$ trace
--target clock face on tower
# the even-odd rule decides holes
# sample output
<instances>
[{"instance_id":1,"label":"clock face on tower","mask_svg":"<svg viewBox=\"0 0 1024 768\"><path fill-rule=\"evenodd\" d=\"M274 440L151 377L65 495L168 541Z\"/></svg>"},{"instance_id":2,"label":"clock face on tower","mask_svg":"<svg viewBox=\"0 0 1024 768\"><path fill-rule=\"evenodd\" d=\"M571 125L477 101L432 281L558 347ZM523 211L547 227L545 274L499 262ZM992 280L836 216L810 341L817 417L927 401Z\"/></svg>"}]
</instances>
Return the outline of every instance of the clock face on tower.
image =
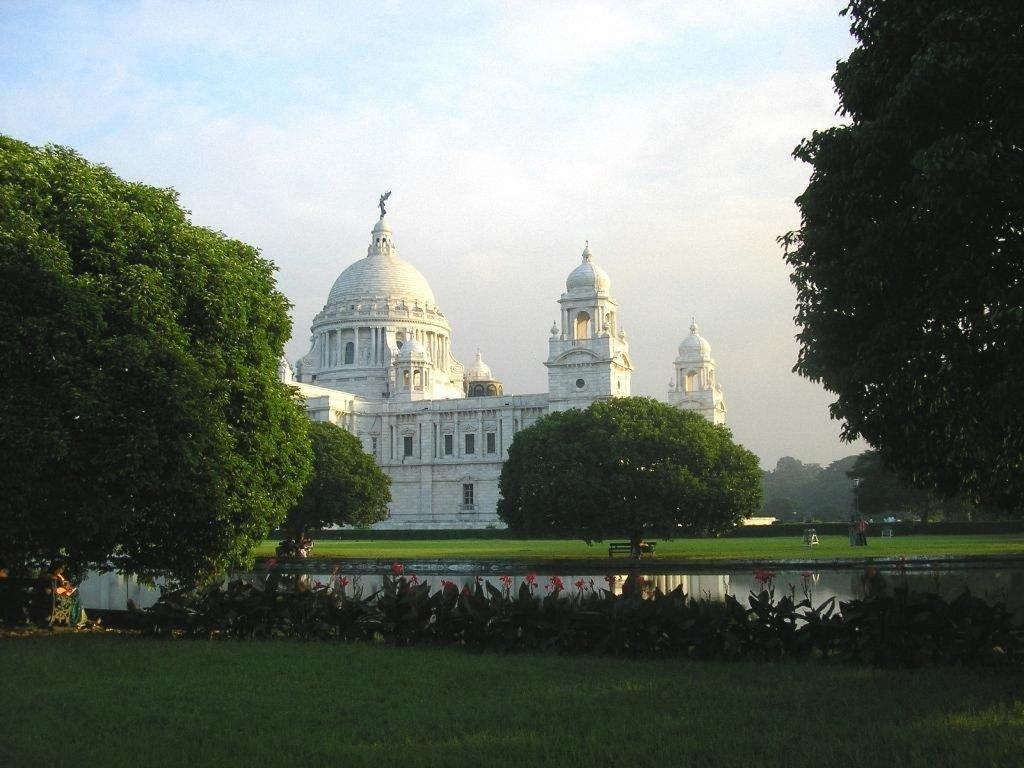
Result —
<instances>
[{"instance_id":1,"label":"clock face on tower","mask_svg":"<svg viewBox=\"0 0 1024 768\"><path fill-rule=\"evenodd\" d=\"M581 378L578 378L575 383L577 388L582 390L585 386L585 380Z\"/></svg>"}]
</instances>

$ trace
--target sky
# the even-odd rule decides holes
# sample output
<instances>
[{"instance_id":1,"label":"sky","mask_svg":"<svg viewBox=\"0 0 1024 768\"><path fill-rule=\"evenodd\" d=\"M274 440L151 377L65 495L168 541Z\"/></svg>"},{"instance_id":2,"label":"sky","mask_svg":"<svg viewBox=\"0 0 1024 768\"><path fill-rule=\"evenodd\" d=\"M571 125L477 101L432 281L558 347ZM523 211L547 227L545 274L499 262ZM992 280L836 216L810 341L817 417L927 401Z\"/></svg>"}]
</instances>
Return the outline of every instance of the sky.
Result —
<instances>
[{"instance_id":1,"label":"sky","mask_svg":"<svg viewBox=\"0 0 1024 768\"><path fill-rule=\"evenodd\" d=\"M829 0L677 0L671 3L251 2L0 2L0 132L36 145L63 144L128 179L177 190L193 221L254 245L278 267L278 286L293 304L293 336L285 351L293 362L309 348L309 327L338 273L365 254L381 192L392 190L387 212L399 253L426 277L452 326L453 352L467 365L478 348L509 394L546 392L547 338L565 282L589 239L595 262L608 272L630 342L633 393L665 399L677 347L694 317L713 351L727 404L729 429L769 470L782 455L824 465L867 447L839 441L840 425L829 418L830 393L796 375L795 294L776 237L800 225L794 200L806 186L810 170L790 155L802 138L840 122L830 74L854 47L840 2Z\"/></svg>"}]
</instances>

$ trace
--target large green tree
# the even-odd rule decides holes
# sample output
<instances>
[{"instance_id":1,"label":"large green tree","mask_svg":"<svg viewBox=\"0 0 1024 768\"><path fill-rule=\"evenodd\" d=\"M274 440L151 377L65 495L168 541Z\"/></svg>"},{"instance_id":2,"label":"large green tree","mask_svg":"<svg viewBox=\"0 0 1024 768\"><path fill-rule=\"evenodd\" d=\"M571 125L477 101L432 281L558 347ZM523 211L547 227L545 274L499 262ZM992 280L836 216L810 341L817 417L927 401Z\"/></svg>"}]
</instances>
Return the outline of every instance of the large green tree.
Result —
<instances>
[{"instance_id":1,"label":"large green tree","mask_svg":"<svg viewBox=\"0 0 1024 768\"><path fill-rule=\"evenodd\" d=\"M864 437L888 464L916 484L1020 510L1024 495L1024 281L1024 3L1013 0L853 0L847 8L857 46L833 77L847 124L812 134L794 153L812 166L810 184L797 201L802 215L801 229L783 237L798 293L799 357L795 370L836 394L831 414L842 421L844 438Z\"/></svg>"},{"instance_id":2,"label":"large green tree","mask_svg":"<svg viewBox=\"0 0 1024 768\"><path fill-rule=\"evenodd\" d=\"M252 247L191 223L173 191L123 181L104 167L88 163L72 151L58 147L36 148L0 135L0 457L0 559L15 568L62 559L73 570L108 564L145 576L164 574L183 581L201 580L238 561L242 561L295 502L310 471L311 453L302 409L276 375L279 357L290 330L287 300L275 288L272 265Z\"/></svg>"},{"instance_id":3,"label":"large green tree","mask_svg":"<svg viewBox=\"0 0 1024 768\"><path fill-rule=\"evenodd\" d=\"M303 533L333 525L367 525L387 518L387 505L390 500L390 478L381 471L372 457L364 451L358 437L328 422L314 422L308 427L313 454L313 471L298 502L288 513L284 526L294 533Z\"/></svg>"},{"instance_id":4,"label":"large green tree","mask_svg":"<svg viewBox=\"0 0 1024 768\"><path fill-rule=\"evenodd\" d=\"M726 427L713 425L700 416L645 398L620 398L595 403L586 409L552 413L516 434L501 473L498 515L512 529L529 533L554 532L593 541L621 534L635 542L644 537L672 538L677 535L711 535L727 530L760 510L762 501L761 474L756 456L733 441Z\"/></svg>"}]
</instances>

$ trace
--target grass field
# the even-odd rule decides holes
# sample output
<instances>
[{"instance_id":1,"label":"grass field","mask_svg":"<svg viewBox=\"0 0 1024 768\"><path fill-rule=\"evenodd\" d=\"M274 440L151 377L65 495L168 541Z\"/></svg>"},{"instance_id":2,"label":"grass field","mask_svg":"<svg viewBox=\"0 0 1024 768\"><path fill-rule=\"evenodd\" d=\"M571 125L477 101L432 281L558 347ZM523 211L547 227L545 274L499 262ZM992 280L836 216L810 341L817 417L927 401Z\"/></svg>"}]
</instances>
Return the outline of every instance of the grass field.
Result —
<instances>
[{"instance_id":1,"label":"grass field","mask_svg":"<svg viewBox=\"0 0 1024 768\"><path fill-rule=\"evenodd\" d=\"M805 547L800 538L751 538L681 539L658 542L656 560L740 560L759 561L777 559L859 559L867 557L906 557L969 555L1024 555L1024 534L997 534L992 535L918 535L889 538L870 538L868 547L850 547L846 536L821 536L820 545L812 548ZM591 547L578 540L403 540L343 541L322 539L315 542L314 554L318 557L369 558L385 560L450 559L514 561L578 560L607 558L607 545L595 544ZM276 542L267 541L258 549L261 556L273 556Z\"/></svg>"},{"instance_id":2,"label":"grass field","mask_svg":"<svg viewBox=\"0 0 1024 768\"><path fill-rule=\"evenodd\" d=\"M0 765L9 766L367 766L558 766L740 766L885 766L1019 766L1024 735L1024 675L1021 670L961 670L882 671L815 664L754 665L699 662L630 661L581 657L474 655L456 650L394 648L313 643L164 641L111 635L66 635L0 639L0 680L4 680L4 712L0 720Z\"/></svg>"}]
</instances>

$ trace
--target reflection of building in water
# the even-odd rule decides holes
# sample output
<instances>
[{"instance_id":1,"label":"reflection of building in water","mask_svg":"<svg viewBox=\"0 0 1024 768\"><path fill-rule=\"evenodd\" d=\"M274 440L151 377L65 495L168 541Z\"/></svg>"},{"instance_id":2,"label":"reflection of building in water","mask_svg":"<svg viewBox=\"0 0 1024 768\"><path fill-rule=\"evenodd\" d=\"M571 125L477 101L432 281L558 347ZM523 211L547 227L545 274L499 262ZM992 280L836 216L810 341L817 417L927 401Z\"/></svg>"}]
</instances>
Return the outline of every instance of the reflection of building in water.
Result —
<instances>
[{"instance_id":1,"label":"reflection of building in water","mask_svg":"<svg viewBox=\"0 0 1024 768\"><path fill-rule=\"evenodd\" d=\"M716 601L723 601L726 594L730 594L730 576L726 574L661 574L650 576L644 576L651 589L657 589L666 594L680 587L685 595L694 599L706 598ZM616 582L614 592L621 595L625 575L621 575Z\"/></svg>"},{"instance_id":2,"label":"reflection of building in water","mask_svg":"<svg viewBox=\"0 0 1024 768\"><path fill-rule=\"evenodd\" d=\"M155 604L160 595L160 587L151 587L140 583L133 577L111 572L103 573L93 571L88 573L80 585L78 596L84 608L98 610L126 610L129 599L139 608L147 608ZM162 584L164 580L160 579L157 584Z\"/></svg>"},{"instance_id":3,"label":"reflection of building in water","mask_svg":"<svg viewBox=\"0 0 1024 768\"><path fill-rule=\"evenodd\" d=\"M990 603L1003 602L1020 620L1024 620L1024 569L1001 570L971 569L954 571L912 572L904 576L892 571L882 572L892 588L906 584L912 591L939 593L949 600L967 590ZM139 584L134 578L112 573L91 572L81 584L79 593L85 609L125 610L129 598L141 609L154 604L160 594L158 589ZM722 601L727 594L733 594L743 603L749 591L758 591L759 586L750 572L730 574L674 574L646 576L650 589L656 588L667 593L678 587L695 599L710 596L711 600ZM844 601L862 598L862 572L843 570L816 572L807 580L815 607L832 597ZM366 598L380 589L383 582L382 574L326 573L303 574L281 571L283 589L301 579L308 588L321 584L337 587L337 577L344 576L348 581L347 594L353 595L357 589ZM582 584L584 594L608 589L620 595L626 574L611 576L611 585L604 574L591 575L564 575L560 577L567 595L577 594L577 582ZM440 589L442 580L452 581L458 589L475 586L477 577L473 574L431 573L418 571L418 579L430 583L432 589ZM788 596L792 587L798 600L803 597L801 572L785 571L776 574L774 581L776 597ZM552 589L551 575L535 575L533 589L536 594L545 595ZM266 581L267 571L242 574L244 579L260 586ZM519 574L510 579L510 591L515 595L528 577ZM503 590L499 575L490 574L481 578Z\"/></svg>"}]
</instances>

